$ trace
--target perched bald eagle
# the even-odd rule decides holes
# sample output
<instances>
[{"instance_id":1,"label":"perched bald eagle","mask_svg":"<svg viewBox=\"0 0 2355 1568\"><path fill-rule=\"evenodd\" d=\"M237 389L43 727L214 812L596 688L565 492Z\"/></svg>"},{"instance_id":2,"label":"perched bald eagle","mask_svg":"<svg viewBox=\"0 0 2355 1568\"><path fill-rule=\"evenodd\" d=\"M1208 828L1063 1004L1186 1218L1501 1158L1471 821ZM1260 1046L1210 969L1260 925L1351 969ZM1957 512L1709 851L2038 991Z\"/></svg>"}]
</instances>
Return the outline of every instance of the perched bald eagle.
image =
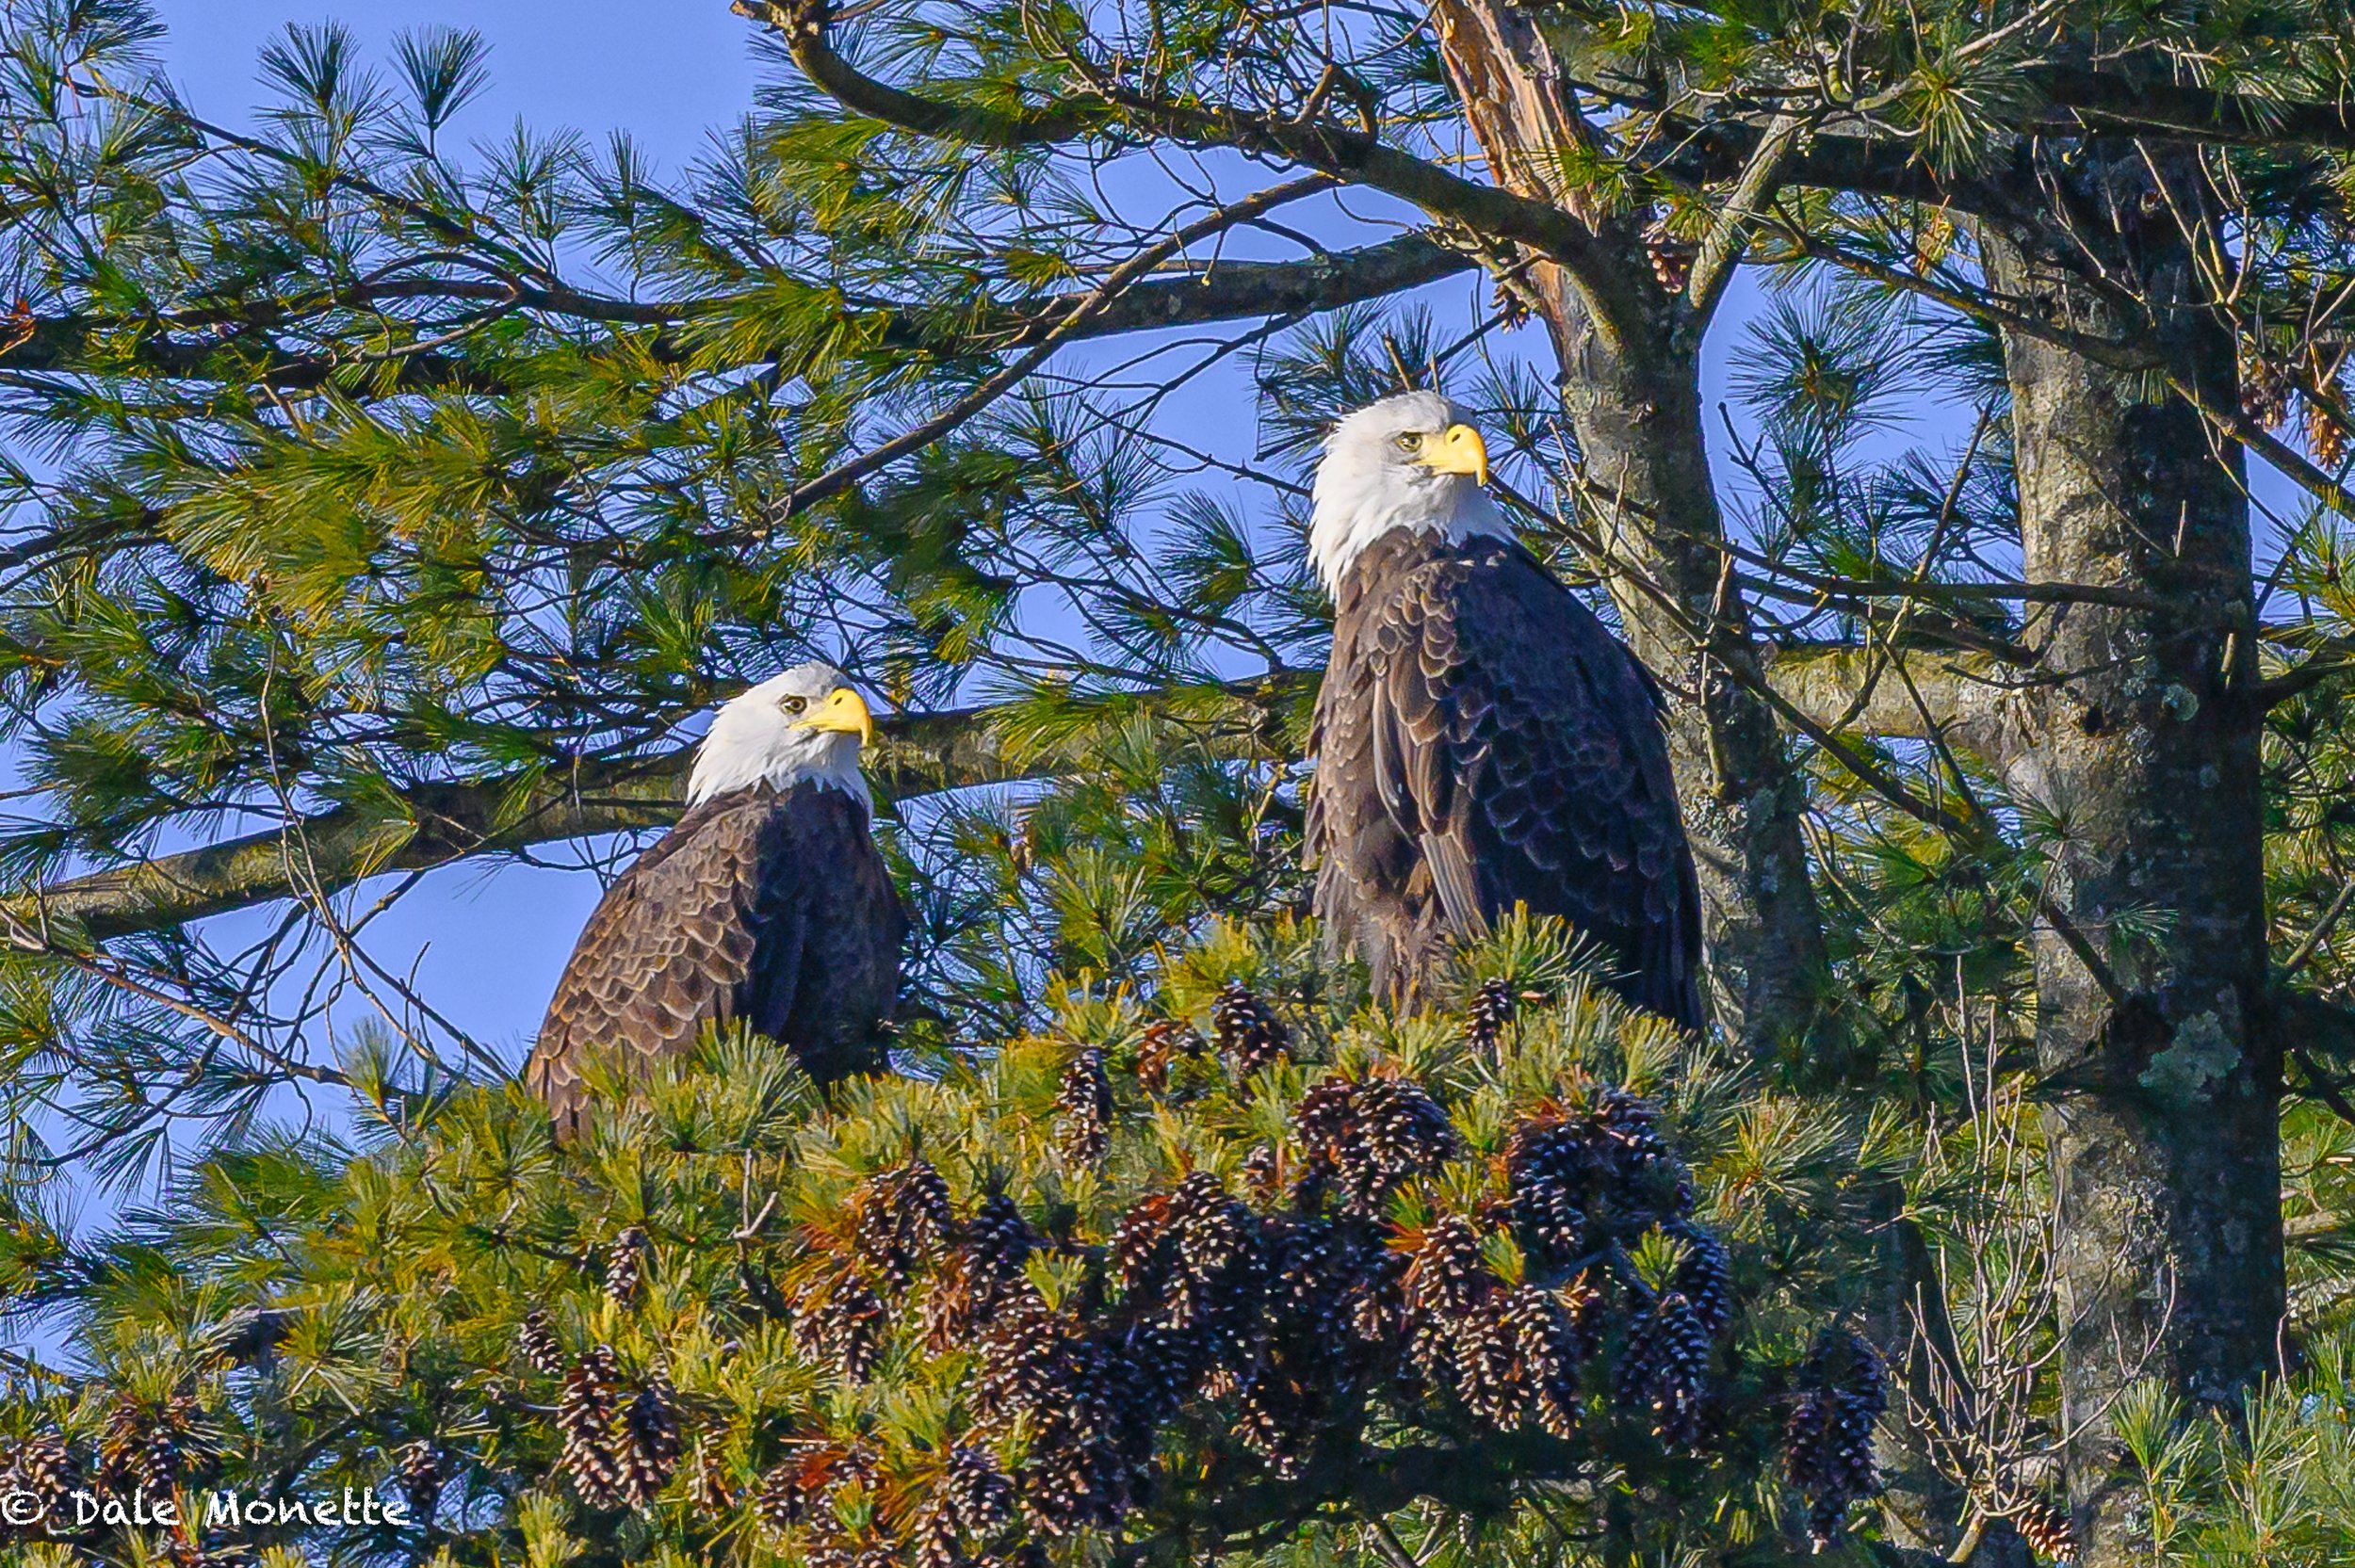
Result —
<instances>
[{"instance_id":1,"label":"perched bald eagle","mask_svg":"<svg viewBox=\"0 0 2355 1568\"><path fill-rule=\"evenodd\" d=\"M813 663L794 668L726 703L715 717L690 775L687 814L611 886L587 924L556 989L525 1076L566 1134L577 1128L588 1105L583 1058L601 1051L650 1060L688 1047L706 1022L739 1020L791 1050L803 1068L822 1081L883 1063L879 1026L892 1011L907 920L870 831L871 800L858 762L873 725L867 704L833 667Z\"/></svg>"},{"instance_id":2,"label":"perched bald eagle","mask_svg":"<svg viewBox=\"0 0 2355 1568\"><path fill-rule=\"evenodd\" d=\"M1313 907L1333 939L1352 944L1372 968L1377 990L1402 1004L1415 1000L1452 937L1475 934L1516 905L1566 919L1616 957L1616 990L1690 1028L1700 1026L1698 890L1669 768L1656 689L1632 655L1521 545L1486 494L1487 457L1482 436L1443 396L1414 391L1352 412L1332 432L1315 478L1309 550L1337 606L1334 643L1313 721L1314 776L1307 822L1307 853L1317 873Z\"/></svg>"}]
</instances>

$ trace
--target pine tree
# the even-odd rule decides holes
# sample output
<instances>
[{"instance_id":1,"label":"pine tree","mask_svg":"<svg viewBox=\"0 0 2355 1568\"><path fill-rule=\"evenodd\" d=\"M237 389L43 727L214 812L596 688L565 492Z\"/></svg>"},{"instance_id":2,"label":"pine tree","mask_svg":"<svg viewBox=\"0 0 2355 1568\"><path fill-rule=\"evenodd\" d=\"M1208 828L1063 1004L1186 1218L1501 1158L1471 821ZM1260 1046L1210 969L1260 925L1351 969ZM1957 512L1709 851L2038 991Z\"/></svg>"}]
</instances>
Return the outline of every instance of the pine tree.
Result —
<instances>
[{"instance_id":1,"label":"pine tree","mask_svg":"<svg viewBox=\"0 0 2355 1568\"><path fill-rule=\"evenodd\" d=\"M970 1349L1002 1320L1114 1310L1125 1295L1096 1270L1131 1209L1212 1172L1259 1226L1272 1299L1295 1226L1363 1227L1391 1268L1299 1290L1429 1377L1340 1375L1282 1315L1225 1334L1220 1372L1169 1394L1196 1333L1140 1320L1104 1357L1103 1442L1129 1446L1164 1399L1248 1401L1240 1440L1302 1465L1364 1398L1444 1423L1495 1411L1508 1353L1487 1314L1579 1278L1607 1350L1638 1328L1659 1402L1656 1301L1681 1297L1711 1356L1805 1341L1760 1290L1838 1298L1762 1265L1845 1161L1844 1225L1943 1203L1954 1171L2000 1171L2006 1204L2061 1204L2063 1287L1993 1304L1960 1285L1939 1311L2012 1315L1976 1343L2056 1345L2017 1376L2016 1404L2101 1413L2071 1429L2075 1474L2138 1464L2122 1367L2164 1368L2199 1401L2260 1397L2282 1329L2327 1342L2346 1318L2347 428L2344 8L2296 1L2252 24L1943 0L1767 18L1732 8L1446 3L1344 22L1214 4L1059 12L747 2L765 94L707 161L660 179L625 141L593 152L525 133L463 153L464 107L484 84L479 40L406 38L380 73L346 31L299 28L264 66L268 105L249 132L169 88L172 42L133 0L35 0L0 18L10 440L0 718L23 799L0 1018L13 1156L0 1194L0 1285L13 1312L126 1326L72 1375L95 1379L87 1409L29 1369L19 1436L57 1426L69 1459L109 1481L179 1481L257 1445L234 1381L346 1353L331 1304L229 1323L175 1363L160 1305L262 1290L191 1240L155 1268L55 1172L156 1194L162 1233L248 1237L257 1269L301 1276L322 1191L399 1247L407 1209L334 1187L362 1154L271 1129L290 1089L398 1140L506 1068L375 948L389 922L351 921L342 895L404 898L426 871L658 826L676 811L679 724L714 697L815 650L889 698L891 844L922 935L911 954L905 1062L959 1095L982 1062L1074 1017L1084 1048L1184 1154L1098 1148L1088 1091L1060 1181L1018 1137L968 1170L964 1127L878 1125L775 1223L826 1240L840 1297L804 1290L820 1269L748 1235L722 1275L684 1258L769 1195L722 1213L704 1177L650 1209L577 1176L597 1200L481 1212L444 1260L554 1311L383 1327L385 1377L421 1342L540 1414L489 1406L495 1465L558 1464L546 1421L584 1344L622 1365L708 1313L733 1353L885 1377L911 1327ZM1512 978L1437 999L1434 1026L1394 1017L1336 1035L1355 978L1307 959L1297 785L1327 605L1298 548L1306 461L1339 410L1410 383L1437 382L1473 410L1496 448L1499 506L1657 675L1744 1104L1709 1148L1633 1026L1544 1086L1513 1077L1577 1008L1503 922L1465 976ZM1486 1280L1464 1313L1408 1306L1390 1243L1459 1218L1479 1235ZM1258 442L1210 451L1164 389L1248 362ZM1963 1280L1973 1253L1936 1222L1927 1269L1845 1258L1876 1323L1927 1279ZM890 1560L895 1500L795 1546L833 1568ZM2137 1529L2118 1489L2078 1487L2079 1547L2105 1565ZM429 1317L447 1282L390 1257L336 1302L385 1290ZM1338 1086L1419 1085L1457 1142ZM2249 453L2312 503L2270 538ZM539 1190L531 1129L482 1124L515 1157L488 1185ZM1736 366L1720 445L1699 378L1704 344ZM1061 1062L1000 1089L1046 1129ZM445 1173L402 1171L411 1207L466 1209ZM327 996L402 1021L379 1038L327 1026ZM414 1432L444 1389L384 1411L367 1447ZM743 1474L774 1474L772 1429L730 1429ZM786 1064L752 1052L736 1092L784 1094ZM1484 270L1471 312L1405 292ZM211 916L255 908L280 934L250 948ZM1365 197L1420 210L1402 233L1351 218ZM2015 1096L2030 1079L2070 1103L2031 1126ZM1217 173L1163 200L1173 154Z\"/></svg>"}]
</instances>

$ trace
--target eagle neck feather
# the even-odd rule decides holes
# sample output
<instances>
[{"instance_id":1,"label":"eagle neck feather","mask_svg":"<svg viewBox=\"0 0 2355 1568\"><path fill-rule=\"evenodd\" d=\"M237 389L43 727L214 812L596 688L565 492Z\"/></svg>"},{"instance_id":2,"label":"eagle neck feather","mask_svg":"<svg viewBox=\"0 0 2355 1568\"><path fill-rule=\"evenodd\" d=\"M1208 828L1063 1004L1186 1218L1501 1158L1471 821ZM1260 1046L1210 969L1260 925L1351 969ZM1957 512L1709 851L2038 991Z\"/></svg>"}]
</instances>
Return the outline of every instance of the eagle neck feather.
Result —
<instances>
[{"instance_id":1,"label":"eagle neck feather","mask_svg":"<svg viewBox=\"0 0 2355 1568\"><path fill-rule=\"evenodd\" d=\"M1309 537L1311 558L1329 591L1337 597L1354 564L1368 548L1392 532L1406 531L1455 545L1476 537L1512 538L1512 529L1485 491L1464 476L1421 472L1403 476L1395 467L1378 466L1370 471L1318 475Z\"/></svg>"},{"instance_id":2,"label":"eagle neck feather","mask_svg":"<svg viewBox=\"0 0 2355 1568\"><path fill-rule=\"evenodd\" d=\"M846 794L872 816L871 793L859 766L855 737L828 736L820 738L802 730L782 744L738 741L736 736L721 736L719 745L708 739L699 751L689 783L687 803L691 808L728 794L766 784L784 797L803 783Z\"/></svg>"}]
</instances>

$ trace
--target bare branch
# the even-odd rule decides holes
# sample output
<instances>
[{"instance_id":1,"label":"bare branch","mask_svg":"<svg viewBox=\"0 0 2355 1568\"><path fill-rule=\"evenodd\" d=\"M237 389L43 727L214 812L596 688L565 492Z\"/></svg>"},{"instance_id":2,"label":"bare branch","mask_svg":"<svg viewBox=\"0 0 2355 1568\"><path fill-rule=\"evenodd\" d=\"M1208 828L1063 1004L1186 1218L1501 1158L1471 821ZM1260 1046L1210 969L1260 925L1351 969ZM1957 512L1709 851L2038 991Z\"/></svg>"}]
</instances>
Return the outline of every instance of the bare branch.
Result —
<instances>
[{"instance_id":1,"label":"bare branch","mask_svg":"<svg viewBox=\"0 0 2355 1568\"><path fill-rule=\"evenodd\" d=\"M1940 736L1987 761L2000 755L2004 746L2002 704L2021 677L1992 657L1981 653L1897 649L1879 652L1862 645L1790 646L1771 653L1764 672L1774 692L1812 723L1889 738L1931 741ZM1873 679L1875 657L1902 662L1911 683Z\"/></svg>"}]
</instances>

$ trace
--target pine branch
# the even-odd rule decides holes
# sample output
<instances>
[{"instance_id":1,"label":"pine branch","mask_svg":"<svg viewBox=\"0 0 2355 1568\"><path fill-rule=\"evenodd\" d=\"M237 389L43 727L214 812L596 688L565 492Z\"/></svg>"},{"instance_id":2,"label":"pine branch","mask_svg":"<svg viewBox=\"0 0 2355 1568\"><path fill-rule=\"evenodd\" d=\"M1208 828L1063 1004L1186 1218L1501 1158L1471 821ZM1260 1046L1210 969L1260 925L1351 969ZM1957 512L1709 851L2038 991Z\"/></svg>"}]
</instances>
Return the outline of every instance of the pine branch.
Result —
<instances>
[{"instance_id":1,"label":"pine branch","mask_svg":"<svg viewBox=\"0 0 2355 1568\"><path fill-rule=\"evenodd\" d=\"M1585 256L1592 243L1586 227L1570 215L1549 203L1467 180L1384 143L1367 131L1323 122L1256 114L1223 105L1197 106L1145 98L1107 82L1096 85L1126 126L1184 144L1221 147L1282 160L1398 197L1439 219L1461 224L1483 235L1519 243L1567 264ZM998 146L1018 146L1075 139L1107 121L1100 116L1061 111L998 112L920 97L868 75L834 50L828 40L829 12L816 0L786 5L761 0L736 0L731 8L776 28L798 64L820 87L853 112L910 132Z\"/></svg>"},{"instance_id":2,"label":"pine branch","mask_svg":"<svg viewBox=\"0 0 2355 1568\"><path fill-rule=\"evenodd\" d=\"M313 890L331 893L380 873L430 869L473 857L515 852L536 846L664 825L680 815L691 749L654 757L584 762L571 776L415 784L398 793L395 809L339 806L274 830L73 879L7 900L0 911L57 949L170 928ZM1025 728L1034 706L1018 703L999 707L884 717L865 769L879 802L890 802L1057 772L1066 748ZM1310 687L1311 677L1289 673L1263 681L1143 694L1121 704L1198 722L1205 703L1239 715L1232 724L1196 723L1212 750L1248 751L1280 712Z\"/></svg>"},{"instance_id":3,"label":"pine branch","mask_svg":"<svg viewBox=\"0 0 2355 1568\"><path fill-rule=\"evenodd\" d=\"M294 825L66 881L20 897L6 907L14 917L66 945L158 930L288 897L308 884L332 892L380 873L429 869L479 856L664 825L680 812L690 753L684 750L657 757L587 762L569 777L421 784L400 792L397 811L336 806ZM1764 675L1776 695L1813 724L1892 738L1926 738L1933 722L1956 744L1987 755L1997 743L1998 704L2007 689L1998 661L1983 654L1944 652L1908 664L1918 704L1902 681L1872 681L1867 649L1843 645L1784 649L1773 655ZM1057 774L1075 747L1068 735L1035 724L1031 703L885 718L867 770L878 800L885 802ZM1116 704L1197 723L1212 752L1237 754L1263 741L1282 712L1314 691L1314 674L1291 673L1213 689L1179 687L1123 699ZM1206 708L1232 715L1232 722L1202 722Z\"/></svg>"},{"instance_id":4,"label":"pine branch","mask_svg":"<svg viewBox=\"0 0 2355 1568\"><path fill-rule=\"evenodd\" d=\"M1076 140L1101 127L1103 117L1071 108L999 110L925 98L863 74L825 41L833 11L826 0L794 0L782 4L762 0L731 0L731 12L767 24L781 34L797 63L820 88L856 113L917 134L982 146L1010 149Z\"/></svg>"},{"instance_id":5,"label":"pine branch","mask_svg":"<svg viewBox=\"0 0 2355 1568\"><path fill-rule=\"evenodd\" d=\"M792 490L779 509L786 517L848 490L862 477L951 433L1028 379L1081 326L1103 311L1146 274L1191 245L1221 234L1235 225L1330 186L1325 177L1314 175L1258 191L1179 228L1113 268L1096 287L1074 298L1064 316L1046 329L1025 352L934 416Z\"/></svg>"},{"instance_id":6,"label":"pine branch","mask_svg":"<svg viewBox=\"0 0 2355 1568\"><path fill-rule=\"evenodd\" d=\"M1996 192L1983 180L1945 177L1917 157L1911 143L1856 136L1810 133L1783 157L1770 191L1796 186L1930 203L1971 214L1986 214L2000 206ZM1657 138L1665 154L1644 161L1649 172L1692 189L1739 178L1753 163L1772 126L1731 120L1697 121L1669 111L1658 115ZM1616 96L1613 100L1632 108L1647 108L1645 101Z\"/></svg>"},{"instance_id":7,"label":"pine branch","mask_svg":"<svg viewBox=\"0 0 2355 1568\"><path fill-rule=\"evenodd\" d=\"M886 316L878 339L886 348L969 348L977 338L1007 350L1033 346L1063 322L1060 341L1074 342L1129 332L1329 312L1425 285L1476 267L1478 262L1421 231L1374 244L1291 262L1222 261L1198 274L1134 283L1092 314L1072 320L1079 295L1059 294L952 315L854 304L861 313ZM154 332L154 322L69 313L36 318L24 341L0 352L0 372L89 371L93 341L103 339L122 368L195 381L220 381L233 363L240 381L285 392L313 391L349 364L301 355L227 355L217 346L178 343ZM682 323L723 308L727 301L711 299L629 304L629 315L608 313L598 296L539 289L521 301L534 315L564 320L633 324L650 320ZM507 390L506 383L447 353L429 353L405 360L395 389L403 392L437 387L490 392ZM663 332L642 350L656 364L683 364L688 354L672 332ZM448 299L470 299L476 286L452 280ZM125 348L125 332L145 328ZM166 316L173 327L193 324Z\"/></svg>"}]
</instances>

